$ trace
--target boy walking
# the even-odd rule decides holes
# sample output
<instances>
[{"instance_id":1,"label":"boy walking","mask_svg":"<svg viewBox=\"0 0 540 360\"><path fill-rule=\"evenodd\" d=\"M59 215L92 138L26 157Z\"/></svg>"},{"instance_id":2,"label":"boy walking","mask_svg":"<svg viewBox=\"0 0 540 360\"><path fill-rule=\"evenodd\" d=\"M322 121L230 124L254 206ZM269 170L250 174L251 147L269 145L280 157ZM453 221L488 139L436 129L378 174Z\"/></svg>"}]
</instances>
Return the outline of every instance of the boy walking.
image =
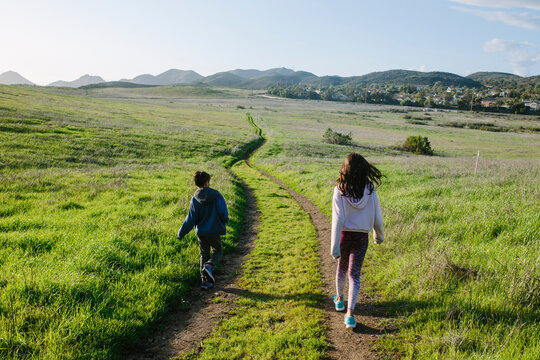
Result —
<instances>
[{"instance_id":1,"label":"boy walking","mask_svg":"<svg viewBox=\"0 0 540 360\"><path fill-rule=\"evenodd\" d=\"M188 214L177 235L177 239L181 240L186 235L195 227L195 232L198 238L200 249L200 257L201 289L208 289L212 287L215 280L213 272L215 267L221 259L222 255L222 250L221 235L226 235L226 224L229 219L227 205L222 195L216 190L209 187L210 183L210 175L206 172L196 171L194 174L194 183L199 188L195 192L191 200Z\"/></svg>"}]
</instances>

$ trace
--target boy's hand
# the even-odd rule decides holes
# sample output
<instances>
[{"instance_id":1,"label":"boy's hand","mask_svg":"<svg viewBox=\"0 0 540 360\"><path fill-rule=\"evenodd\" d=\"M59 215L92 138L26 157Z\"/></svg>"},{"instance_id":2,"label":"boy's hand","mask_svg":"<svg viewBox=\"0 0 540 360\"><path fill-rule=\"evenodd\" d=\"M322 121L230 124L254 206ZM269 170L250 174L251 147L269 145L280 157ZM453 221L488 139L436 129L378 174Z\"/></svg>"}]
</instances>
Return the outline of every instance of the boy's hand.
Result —
<instances>
[{"instance_id":1,"label":"boy's hand","mask_svg":"<svg viewBox=\"0 0 540 360\"><path fill-rule=\"evenodd\" d=\"M379 244L383 243L384 239L382 239L376 236L374 236L374 242L375 244Z\"/></svg>"}]
</instances>

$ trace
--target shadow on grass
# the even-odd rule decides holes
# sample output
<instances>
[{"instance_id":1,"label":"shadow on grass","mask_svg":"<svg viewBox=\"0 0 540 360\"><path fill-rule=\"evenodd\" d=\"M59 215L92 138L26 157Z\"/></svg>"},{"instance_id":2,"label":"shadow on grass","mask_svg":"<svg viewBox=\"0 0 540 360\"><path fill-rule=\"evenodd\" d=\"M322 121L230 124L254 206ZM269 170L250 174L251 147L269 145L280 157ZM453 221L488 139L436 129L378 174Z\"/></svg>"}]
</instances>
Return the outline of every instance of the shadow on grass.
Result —
<instances>
[{"instance_id":1,"label":"shadow on grass","mask_svg":"<svg viewBox=\"0 0 540 360\"><path fill-rule=\"evenodd\" d=\"M500 324L508 326L512 326L517 323L534 322L538 321L538 310L527 310L523 307L521 311L517 310L508 310L494 309L487 306L476 305L473 303L466 304L457 302L451 303L445 303L435 300L431 301L425 300L412 300L406 301L397 299L379 302L376 305L385 311L386 317L408 317L418 312L425 313L415 319L415 326L420 322L437 321L458 322L465 317L467 322L471 322L480 328L486 325L493 325Z\"/></svg>"},{"instance_id":2,"label":"shadow on grass","mask_svg":"<svg viewBox=\"0 0 540 360\"><path fill-rule=\"evenodd\" d=\"M230 287L223 290L225 292L233 294L241 298L252 300L256 302L269 302L278 300L285 301L293 301L302 302L308 307L320 309L321 306L333 308L333 304L329 298L324 294L304 293L289 294L283 295L265 293ZM397 332L399 329L389 328L378 329L362 323L358 323L356 328L352 329L353 332L358 334L379 335ZM364 316L379 317L384 318L385 316L380 312L373 313L373 307L369 305L365 307L365 304L358 304L356 311L356 315Z\"/></svg>"},{"instance_id":3,"label":"shadow on grass","mask_svg":"<svg viewBox=\"0 0 540 360\"><path fill-rule=\"evenodd\" d=\"M242 298L253 300L259 302L268 302L277 300L292 301L297 301L306 302L310 305L307 305L314 308L319 308L319 304L323 302L326 298L323 294L305 293L288 294L282 295L265 293L261 292L252 291L238 288L231 287L223 290L225 292L230 293Z\"/></svg>"}]
</instances>

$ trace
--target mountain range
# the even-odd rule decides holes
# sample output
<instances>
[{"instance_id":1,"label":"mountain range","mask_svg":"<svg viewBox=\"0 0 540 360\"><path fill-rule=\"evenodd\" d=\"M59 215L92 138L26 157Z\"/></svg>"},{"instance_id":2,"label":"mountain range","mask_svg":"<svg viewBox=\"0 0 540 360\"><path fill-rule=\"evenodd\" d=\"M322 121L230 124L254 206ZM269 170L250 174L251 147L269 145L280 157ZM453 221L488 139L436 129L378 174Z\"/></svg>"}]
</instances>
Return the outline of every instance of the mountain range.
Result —
<instances>
[{"instance_id":1,"label":"mountain range","mask_svg":"<svg viewBox=\"0 0 540 360\"><path fill-rule=\"evenodd\" d=\"M443 86L451 86L475 88L481 88L485 86L499 86L514 87L524 85L534 85L540 83L540 75L525 77L512 74L496 72L477 72L464 77L456 74L445 72L424 72L408 70L393 70L374 72L365 75L345 77L337 76L318 76L312 73L304 71L296 71L282 67L265 70L249 69L237 69L218 73L205 77L191 70L185 70L171 69L158 75L144 74L137 76L132 79L122 79L118 81L106 82L102 77L85 75L73 81L56 81L47 86L78 87L90 88L95 87L126 87L176 85L188 84L260 90L268 89L273 86L290 86L299 85L320 86L357 85L363 86L371 84L386 85L432 85L438 82ZM30 81L13 71L8 71L0 75L0 84L24 84L33 85Z\"/></svg>"}]
</instances>

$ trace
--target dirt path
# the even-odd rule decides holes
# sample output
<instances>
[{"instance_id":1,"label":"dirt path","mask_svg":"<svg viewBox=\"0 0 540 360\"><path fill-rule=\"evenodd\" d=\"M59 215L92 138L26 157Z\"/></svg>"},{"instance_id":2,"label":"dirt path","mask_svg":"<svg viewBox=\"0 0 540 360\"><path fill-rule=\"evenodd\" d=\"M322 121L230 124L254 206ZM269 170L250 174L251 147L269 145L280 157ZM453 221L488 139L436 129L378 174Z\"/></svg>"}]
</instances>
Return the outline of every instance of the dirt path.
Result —
<instances>
[{"instance_id":1,"label":"dirt path","mask_svg":"<svg viewBox=\"0 0 540 360\"><path fill-rule=\"evenodd\" d=\"M319 211L317 207L306 197L295 192L279 180L263 170L258 170L263 174L287 190L290 194L310 216L312 222L317 232L317 236L320 243L321 270L325 285L324 291L328 296L328 300L324 305L324 309L327 315L326 322L328 328L327 335L331 346L326 353L330 359L378 359L377 354L370 350L375 341L382 335L394 331L385 317L383 309L378 308L373 305L373 300L366 296L361 290L355 310L355 315L358 325L353 331L344 327L344 313L335 311L331 296L336 293L335 286L335 273L337 264L330 255L330 238L331 224L327 217Z\"/></svg>"},{"instance_id":2,"label":"dirt path","mask_svg":"<svg viewBox=\"0 0 540 360\"><path fill-rule=\"evenodd\" d=\"M246 215L244 220L242 233L238 239L238 246L236 250L224 256L220 267L221 272L216 273L217 281L215 287L208 291L202 291L199 287L195 288L188 294L187 301L190 306L185 311L180 303L177 308L172 310L166 317L155 326L156 330L146 342L125 356L126 359L168 359L190 351L200 352L200 343L210 335L217 322L226 316L236 298L235 291L227 291L232 288L238 288L237 283L241 276L240 269L246 257L253 247L254 241L257 235L258 219L258 213L255 198L251 189L244 185L246 197ZM219 295L220 301L215 303L213 302Z\"/></svg>"}]
</instances>

